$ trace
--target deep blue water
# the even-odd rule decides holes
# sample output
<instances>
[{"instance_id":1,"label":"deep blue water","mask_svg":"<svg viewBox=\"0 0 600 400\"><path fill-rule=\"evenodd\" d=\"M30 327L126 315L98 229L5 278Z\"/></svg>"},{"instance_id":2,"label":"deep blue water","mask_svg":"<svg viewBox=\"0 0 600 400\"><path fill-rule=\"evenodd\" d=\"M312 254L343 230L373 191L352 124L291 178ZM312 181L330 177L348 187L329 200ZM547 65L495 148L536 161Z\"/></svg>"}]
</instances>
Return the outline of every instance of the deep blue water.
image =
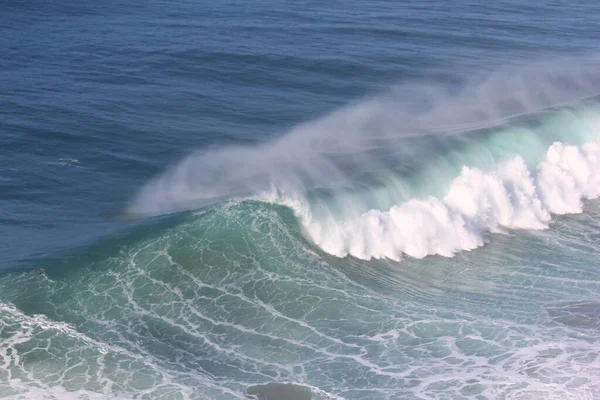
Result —
<instances>
[{"instance_id":1,"label":"deep blue water","mask_svg":"<svg viewBox=\"0 0 600 400\"><path fill-rule=\"evenodd\" d=\"M600 3L593 1L469 1L195 2L191 1L19 2L0 0L0 372L0 398L209 398L243 398L251 385L288 382L313 388L313 396L337 396L350 399L459 398L600 398L600 273L598 262L598 165Z\"/></svg>"}]
</instances>

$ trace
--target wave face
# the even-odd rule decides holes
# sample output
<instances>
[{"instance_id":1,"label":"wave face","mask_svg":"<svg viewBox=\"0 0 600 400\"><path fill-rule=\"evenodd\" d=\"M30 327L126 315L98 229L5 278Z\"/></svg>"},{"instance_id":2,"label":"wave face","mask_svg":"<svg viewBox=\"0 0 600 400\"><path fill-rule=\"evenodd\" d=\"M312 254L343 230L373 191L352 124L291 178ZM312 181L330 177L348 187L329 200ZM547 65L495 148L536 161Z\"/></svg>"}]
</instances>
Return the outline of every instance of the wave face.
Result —
<instances>
[{"instance_id":1,"label":"wave face","mask_svg":"<svg viewBox=\"0 0 600 400\"><path fill-rule=\"evenodd\" d=\"M303 399L410 399L433 398L593 399L599 397L598 300L600 277L597 261L600 203L589 203L586 214L558 219L554 229L531 234L499 235L484 251L465 253L452 259L429 260L407 259L400 264L383 260L365 261L329 257L305 239L290 208L256 201L226 203L201 213L189 213L165 224L142 227L130 234L102 242L40 270L14 272L0 277L0 395L12 399L138 399L248 399L248 394Z\"/></svg>"}]
</instances>

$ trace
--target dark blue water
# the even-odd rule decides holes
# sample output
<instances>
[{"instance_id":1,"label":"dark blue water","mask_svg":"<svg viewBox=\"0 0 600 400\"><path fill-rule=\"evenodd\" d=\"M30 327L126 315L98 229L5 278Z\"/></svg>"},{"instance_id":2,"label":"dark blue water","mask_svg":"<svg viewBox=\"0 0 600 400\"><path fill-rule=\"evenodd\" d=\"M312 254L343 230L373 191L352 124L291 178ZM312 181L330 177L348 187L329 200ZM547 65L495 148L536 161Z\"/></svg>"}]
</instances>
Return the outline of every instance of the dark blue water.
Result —
<instances>
[{"instance_id":1,"label":"dark blue water","mask_svg":"<svg viewBox=\"0 0 600 400\"><path fill-rule=\"evenodd\" d=\"M600 124L599 2L591 1L478 2L474 1L194 2L110 2L0 2L0 383L0 397L31 398L245 398L247 387L286 382L313 388L298 395L366 399L441 398L598 398L600 277L596 258L598 209L597 141ZM504 164L518 156L536 189L529 192L519 166ZM283 395L260 388L247 391L269 400ZM558 162L545 153L554 141L571 148L554 147ZM465 165L490 176L481 179L462 170ZM498 195L495 178L508 194ZM290 397L294 387L279 388ZM450 214L450 223L435 210Z\"/></svg>"}]
</instances>

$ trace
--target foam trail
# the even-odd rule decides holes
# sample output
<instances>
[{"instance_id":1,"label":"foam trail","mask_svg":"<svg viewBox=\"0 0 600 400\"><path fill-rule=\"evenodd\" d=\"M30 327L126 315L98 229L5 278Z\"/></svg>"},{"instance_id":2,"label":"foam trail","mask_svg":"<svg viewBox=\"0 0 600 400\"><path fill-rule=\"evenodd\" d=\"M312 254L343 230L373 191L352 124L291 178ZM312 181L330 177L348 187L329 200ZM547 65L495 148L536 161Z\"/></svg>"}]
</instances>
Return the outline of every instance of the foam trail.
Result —
<instances>
[{"instance_id":1,"label":"foam trail","mask_svg":"<svg viewBox=\"0 0 600 400\"><path fill-rule=\"evenodd\" d=\"M251 196L269 189L273 185L288 192L303 194L316 188L354 187L357 181L375 181L385 174L393 176L403 166L417 164L428 156L424 154L435 148L441 153L455 146L464 132L501 124L509 117L533 112L600 93L600 76L597 71L598 57L581 57L569 60L554 59L550 62L508 67L486 76L457 72L455 83L406 83L393 88L386 94L347 106L320 119L300 125L283 136L252 146L231 146L200 151L189 156L143 187L127 208L127 214L140 216L161 214L197 208L236 197ZM411 194L400 190L383 204L375 204L376 207L388 206L410 198ZM555 138L544 144L543 149L554 141L562 138Z\"/></svg>"},{"instance_id":2,"label":"foam trail","mask_svg":"<svg viewBox=\"0 0 600 400\"><path fill-rule=\"evenodd\" d=\"M556 142L548 148L546 161L539 164L534 172L530 172L522 157L518 156L502 164L497 171L487 173L475 168L463 167L461 175L454 179L446 196L442 198L431 197L422 199L414 199L385 211L371 210L353 219L339 220L332 216L315 218L306 204L301 201L282 197L276 193L265 198L272 201L281 202L293 208L301 221L309 238L328 253L341 257L349 255L362 259L385 258L399 260L405 255L420 258L430 255L453 256L456 252L472 250L483 245L488 233L500 231L504 228L521 229L547 229L552 214L578 213L582 211L582 200L600 197L600 144L588 143L581 146L574 146Z\"/></svg>"}]
</instances>

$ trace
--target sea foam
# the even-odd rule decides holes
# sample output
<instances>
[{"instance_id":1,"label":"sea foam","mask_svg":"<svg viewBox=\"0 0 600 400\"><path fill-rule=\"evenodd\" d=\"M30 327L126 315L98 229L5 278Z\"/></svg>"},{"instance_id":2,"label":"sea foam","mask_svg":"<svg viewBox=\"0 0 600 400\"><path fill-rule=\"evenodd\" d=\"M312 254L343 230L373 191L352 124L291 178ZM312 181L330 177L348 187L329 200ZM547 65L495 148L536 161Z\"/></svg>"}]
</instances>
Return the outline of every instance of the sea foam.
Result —
<instances>
[{"instance_id":1,"label":"sea foam","mask_svg":"<svg viewBox=\"0 0 600 400\"><path fill-rule=\"evenodd\" d=\"M485 244L488 233L503 231L507 229L548 229L552 214L556 215L582 212L583 200L600 197L600 145L595 142L577 146L556 142L547 151L546 159L531 172L521 155L500 164L496 171L488 172L466 166L462 168L461 174L453 180L447 193L443 198L430 197L413 199L384 211L373 209L355 218L339 219L332 215L315 217L307 202L277 193L264 196L266 200L285 204L293 209L303 226L306 235L325 252L341 257L350 255L360 259L383 258L399 260L405 255L420 258L430 255L453 256L456 252L472 250Z\"/></svg>"}]
</instances>

